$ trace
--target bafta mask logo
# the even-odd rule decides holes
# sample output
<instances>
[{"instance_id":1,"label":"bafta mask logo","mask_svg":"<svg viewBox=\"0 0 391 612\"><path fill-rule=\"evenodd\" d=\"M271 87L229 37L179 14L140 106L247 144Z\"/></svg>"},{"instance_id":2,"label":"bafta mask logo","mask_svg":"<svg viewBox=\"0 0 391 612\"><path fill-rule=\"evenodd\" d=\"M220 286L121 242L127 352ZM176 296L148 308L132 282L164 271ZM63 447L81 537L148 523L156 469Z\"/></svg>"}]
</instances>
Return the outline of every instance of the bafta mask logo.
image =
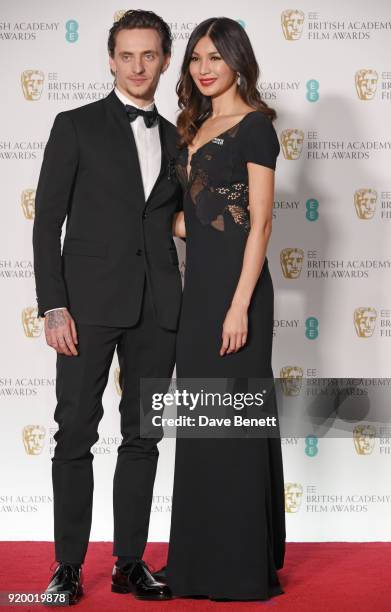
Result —
<instances>
[{"instance_id":1,"label":"bafta mask logo","mask_svg":"<svg viewBox=\"0 0 391 612\"><path fill-rule=\"evenodd\" d=\"M372 336L375 329L376 322L377 316L377 311L372 307L357 307L354 312L354 323L356 332L358 336L363 338L367 338Z\"/></svg>"},{"instance_id":2,"label":"bafta mask logo","mask_svg":"<svg viewBox=\"0 0 391 612\"><path fill-rule=\"evenodd\" d=\"M281 17L281 23L283 32L285 39L291 41L300 39L303 30L304 18L304 14L302 11L295 9L287 9L282 12Z\"/></svg>"},{"instance_id":3,"label":"bafta mask logo","mask_svg":"<svg viewBox=\"0 0 391 612\"><path fill-rule=\"evenodd\" d=\"M285 483L285 511L288 513L296 513L299 511L303 494L303 489L301 484L297 483Z\"/></svg>"},{"instance_id":4,"label":"bafta mask logo","mask_svg":"<svg viewBox=\"0 0 391 612\"><path fill-rule=\"evenodd\" d=\"M376 209L377 197L377 192L373 189L367 188L363 188L355 191L354 196L354 202L355 208L357 215L360 219L368 220L373 218Z\"/></svg>"},{"instance_id":5,"label":"bafta mask logo","mask_svg":"<svg viewBox=\"0 0 391 612\"><path fill-rule=\"evenodd\" d=\"M28 425L23 428L22 433L25 450L28 455L40 455L43 449L45 438L46 431L44 427L40 425Z\"/></svg>"},{"instance_id":6,"label":"bafta mask logo","mask_svg":"<svg viewBox=\"0 0 391 612\"><path fill-rule=\"evenodd\" d=\"M280 262L283 274L285 278L290 279L297 279L300 275L302 268L304 257L304 253L303 249L297 248L293 248L289 247L284 249L280 252Z\"/></svg>"},{"instance_id":7,"label":"bafta mask logo","mask_svg":"<svg viewBox=\"0 0 391 612\"><path fill-rule=\"evenodd\" d=\"M299 159L302 151L304 139L304 131L297 129L284 129L281 134L281 139L282 149L285 159L290 160L295 160Z\"/></svg>"},{"instance_id":8,"label":"bafta mask logo","mask_svg":"<svg viewBox=\"0 0 391 612\"><path fill-rule=\"evenodd\" d=\"M42 332L44 323L43 319L38 317L38 311L36 307L25 307L22 312L22 321L24 330L26 337L32 338L36 338L40 336Z\"/></svg>"},{"instance_id":9,"label":"bafta mask logo","mask_svg":"<svg viewBox=\"0 0 391 612\"><path fill-rule=\"evenodd\" d=\"M116 390L119 396L123 395L122 394L122 392L120 380L120 369L118 366L114 371L114 382Z\"/></svg>"},{"instance_id":10,"label":"bafta mask logo","mask_svg":"<svg viewBox=\"0 0 391 612\"><path fill-rule=\"evenodd\" d=\"M360 100L372 100L374 97L376 92L378 79L378 74L375 70L371 69L361 69L355 72L355 85L357 94Z\"/></svg>"},{"instance_id":11,"label":"bafta mask logo","mask_svg":"<svg viewBox=\"0 0 391 612\"><path fill-rule=\"evenodd\" d=\"M298 396L300 393L302 385L303 373L303 369L298 366L285 366L281 368L280 373L281 384L284 395L289 396Z\"/></svg>"},{"instance_id":12,"label":"bafta mask logo","mask_svg":"<svg viewBox=\"0 0 391 612\"><path fill-rule=\"evenodd\" d=\"M353 433L353 437L355 449L358 455L369 455L373 452L375 443L376 430L374 426L369 424L360 424L354 427Z\"/></svg>"},{"instance_id":13,"label":"bafta mask logo","mask_svg":"<svg viewBox=\"0 0 391 612\"><path fill-rule=\"evenodd\" d=\"M35 199L36 189L26 189L22 191L21 198L21 204L24 215L26 219L30 220L34 220L35 214Z\"/></svg>"},{"instance_id":14,"label":"bafta mask logo","mask_svg":"<svg viewBox=\"0 0 391 612\"><path fill-rule=\"evenodd\" d=\"M127 11L129 9L121 9L123 10L118 10L114 13L113 20L114 23L120 20Z\"/></svg>"},{"instance_id":15,"label":"bafta mask logo","mask_svg":"<svg viewBox=\"0 0 391 612\"><path fill-rule=\"evenodd\" d=\"M44 81L44 73L39 70L26 70L22 72L21 77L22 88L25 99L29 101L35 101L40 99L42 94Z\"/></svg>"}]
</instances>

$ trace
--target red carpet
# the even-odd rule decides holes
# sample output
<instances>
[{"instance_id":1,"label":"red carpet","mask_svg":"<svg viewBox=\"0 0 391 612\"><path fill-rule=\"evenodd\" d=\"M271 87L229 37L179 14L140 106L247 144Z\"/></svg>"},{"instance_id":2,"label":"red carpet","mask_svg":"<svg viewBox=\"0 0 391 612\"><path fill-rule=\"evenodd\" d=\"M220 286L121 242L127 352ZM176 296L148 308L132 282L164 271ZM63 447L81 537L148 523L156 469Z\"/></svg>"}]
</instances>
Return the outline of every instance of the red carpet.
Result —
<instances>
[{"instance_id":1,"label":"red carpet","mask_svg":"<svg viewBox=\"0 0 391 612\"><path fill-rule=\"evenodd\" d=\"M167 602L141 602L128 595L119 595L110 592L110 576L114 559L111 555L112 547L111 543L90 543L84 568L85 582L85 595L73 610L101 612L111 611L115 612L144 611L154 612L227 610L232 611L252 611L260 609L286 610L290 612L391 612L391 543L288 543L285 566L279 573L281 583L285 593L266 602L236 602L224 603L201 600L178 599ZM40 592L45 589L54 567L53 544L46 542L0 542L0 591L25 592ZM150 543L144 558L153 569L158 569L165 563L167 544ZM40 605L9 606L3 610L36 611L49 609Z\"/></svg>"}]
</instances>

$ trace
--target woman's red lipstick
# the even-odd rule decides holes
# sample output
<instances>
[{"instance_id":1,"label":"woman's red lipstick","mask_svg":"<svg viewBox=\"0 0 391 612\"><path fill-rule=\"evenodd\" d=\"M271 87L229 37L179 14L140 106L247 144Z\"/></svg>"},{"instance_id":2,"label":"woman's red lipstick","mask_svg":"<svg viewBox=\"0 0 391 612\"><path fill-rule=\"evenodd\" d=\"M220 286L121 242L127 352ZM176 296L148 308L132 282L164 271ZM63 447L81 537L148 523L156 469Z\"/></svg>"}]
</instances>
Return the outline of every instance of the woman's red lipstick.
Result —
<instances>
[{"instance_id":1,"label":"woman's red lipstick","mask_svg":"<svg viewBox=\"0 0 391 612\"><path fill-rule=\"evenodd\" d=\"M215 78L207 78L203 79L199 79L200 83L204 86L208 86L214 83L217 79Z\"/></svg>"}]
</instances>

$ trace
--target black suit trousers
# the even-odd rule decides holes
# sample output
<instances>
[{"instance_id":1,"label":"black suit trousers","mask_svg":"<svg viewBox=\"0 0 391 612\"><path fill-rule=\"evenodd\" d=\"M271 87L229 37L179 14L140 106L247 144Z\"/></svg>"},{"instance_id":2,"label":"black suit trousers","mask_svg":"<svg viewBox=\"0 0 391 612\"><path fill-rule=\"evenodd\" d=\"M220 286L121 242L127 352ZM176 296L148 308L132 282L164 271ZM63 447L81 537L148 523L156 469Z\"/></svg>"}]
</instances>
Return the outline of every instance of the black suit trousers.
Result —
<instances>
[{"instance_id":1,"label":"black suit trousers","mask_svg":"<svg viewBox=\"0 0 391 612\"><path fill-rule=\"evenodd\" d=\"M87 550L91 527L93 494L93 455L90 448L98 441L98 425L103 415L102 396L106 386L115 349L117 349L121 374L122 397L119 405L121 424L122 442L119 446L113 486L114 532L113 555L142 558L147 539L158 454L157 444L162 437L142 438L140 434L140 415L139 392L141 378L171 378L175 362L175 350L176 332L164 329L158 325L154 313L149 287L145 282L142 306L138 323L130 327L116 327L78 324L78 356L57 355L57 405L54 418L59 428L54 436L56 443L52 464L54 507L54 532L56 561L72 563L83 563Z\"/></svg>"}]
</instances>

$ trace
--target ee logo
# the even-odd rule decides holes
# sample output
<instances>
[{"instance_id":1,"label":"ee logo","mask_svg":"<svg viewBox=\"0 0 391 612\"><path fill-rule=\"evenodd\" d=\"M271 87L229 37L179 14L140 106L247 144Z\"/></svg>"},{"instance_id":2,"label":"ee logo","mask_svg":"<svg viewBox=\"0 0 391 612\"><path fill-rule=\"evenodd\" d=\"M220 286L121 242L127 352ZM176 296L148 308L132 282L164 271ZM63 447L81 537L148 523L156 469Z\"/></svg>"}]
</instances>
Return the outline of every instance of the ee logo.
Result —
<instances>
[{"instance_id":1,"label":"ee logo","mask_svg":"<svg viewBox=\"0 0 391 612\"><path fill-rule=\"evenodd\" d=\"M306 201L306 212L305 216L308 221L316 221L319 217L318 209L319 203L315 198L311 198Z\"/></svg>"},{"instance_id":2,"label":"ee logo","mask_svg":"<svg viewBox=\"0 0 391 612\"><path fill-rule=\"evenodd\" d=\"M309 102L317 102L319 99L319 95L318 91L319 87L319 83L316 79L311 79L306 82L306 87L307 91L306 93L306 97Z\"/></svg>"},{"instance_id":3,"label":"ee logo","mask_svg":"<svg viewBox=\"0 0 391 612\"><path fill-rule=\"evenodd\" d=\"M65 25L66 31L65 37L67 41L67 42L74 43L72 42L77 42L79 36L78 31L79 25L77 21L72 19L67 21Z\"/></svg>"},{"instance_id":4,"label":"ee logo","mask_svg":"<svg viewBox=\"0 0 391 612\"><path fill-rule=\"evenodd\" d=\"M308 339L313 340L311 339L316 339L318 336L318 321L316 317L308 317L305 322L305 327L306 329L305 334Z\"/></svg>"},{"instance_id":5,"label":"ee logo","mask_svg":"<svg viewBox=\"0 0 391 612\"><path fill-rule=\"evenodd\" d=\"M314 435L311 434L306 436L305 441L305 453L310 457L315 457L318 453L318 437Z\"/></svg>"}]
</instances>

